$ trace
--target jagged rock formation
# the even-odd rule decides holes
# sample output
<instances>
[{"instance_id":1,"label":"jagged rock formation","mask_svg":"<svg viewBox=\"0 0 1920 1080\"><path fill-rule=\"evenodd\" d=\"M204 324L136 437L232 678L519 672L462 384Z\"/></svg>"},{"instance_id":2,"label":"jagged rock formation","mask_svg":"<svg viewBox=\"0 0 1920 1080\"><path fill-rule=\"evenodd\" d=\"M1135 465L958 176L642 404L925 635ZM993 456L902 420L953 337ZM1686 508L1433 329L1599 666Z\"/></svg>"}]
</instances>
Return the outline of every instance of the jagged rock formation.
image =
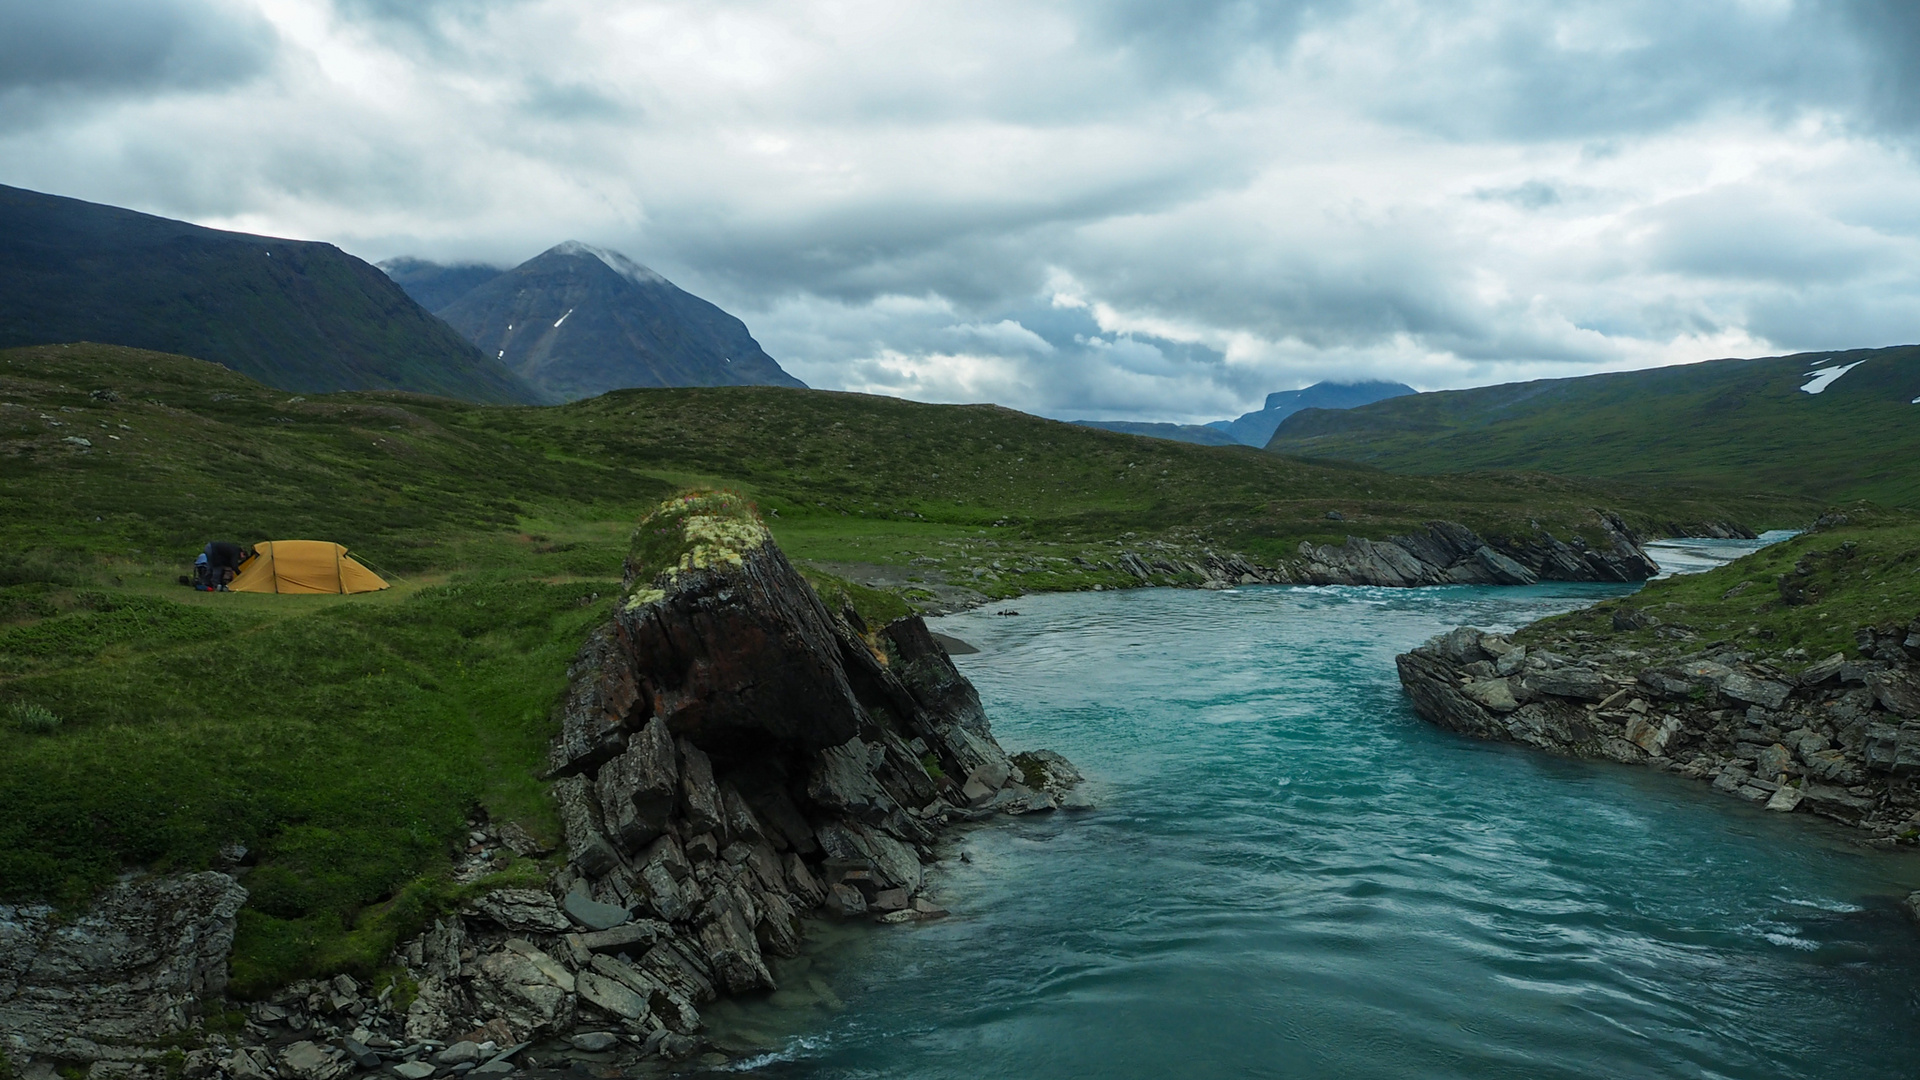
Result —
<instances>
[{"instance_id":1,"label":"jagged rock formation","mask_svg":"<svg viewBox=\"0 0 1920 1080\"><path fill-rule=\"evenodd\" d=\"M854 611L830 612L743 504L728 495L696 495L672 501L640 524L617 612L588 642L577 661L550 761L569 860L548 891L496 897L417 943L407 962L423 974L404 1028L409 1039L449 1039L498 1021L505 1041L537 1040L577 1028L619 1033L648 1053L684 1054L691 1046L701 1007L717 997L776 988L768 958L798 954L802 913L816 909L898 923L945 914L921 896L939 827L987 813L1051 810L1079 777L1063 759L1044 753L1013 761L996 742L977 696L916 616L871 631ZM453 962L470 947L479 959Z\"/></svg>"},{"instance_id":2,"label":"jagged rock formation","mask_svg":"<svg viewBox=\"0 0 1920 1080\"><path fill-rule=\"evenodd\" d=\"M138 1060L150 1041L185 1030L198 1015L200 999L224 992L237 912L248 894L225 873L206 872L157 878L125 878L103 894L85 914L65 919L46 905L0 905L0 1051L15 1061L33 1055L61 1061Z\"/></svg>"},{"instance_id":3,"label":"jagged rock formation","mask_svg":"<svg viewBox=\"0 0 1920 1080\"><path fill-rule=\"evenodd\" d=\"M1559 754L1647 765L1712 782L1714 789L1781 811L1810 811L1861 828L1877 836L1912 835L1920 826L1920 793L1910 783L1920 769L1920 618L1904 626L1861 627L1856 658L1837 653L1794 672L1728 645L1697 652L1651 653L1622 648L1564 656L1469 627L1458 628L1396 658L1401 683L1421 715L1442 727L1478 737L1518 742Z\"/></svg>"}]
</instances>

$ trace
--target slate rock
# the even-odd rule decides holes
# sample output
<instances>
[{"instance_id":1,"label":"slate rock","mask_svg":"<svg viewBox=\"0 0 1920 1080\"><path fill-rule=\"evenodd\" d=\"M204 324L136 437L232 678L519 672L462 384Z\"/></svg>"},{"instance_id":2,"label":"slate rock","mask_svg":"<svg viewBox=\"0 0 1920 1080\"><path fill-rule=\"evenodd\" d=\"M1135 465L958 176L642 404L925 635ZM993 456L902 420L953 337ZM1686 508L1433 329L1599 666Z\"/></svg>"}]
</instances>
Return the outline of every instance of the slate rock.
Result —
<instances>
[{"instance_id":1,"label":"slate rock","mask_svg":"<svg viewBox=\"0 0 1920 1080\"><path fill-rule=\"evenodd\" d=\"M1462 691L1471 699L1483 707L1495 712L1504 713L1512 712L1519 708L1520 703L1516 701L1508 681L1503 678L1489 678L1475 681L1465 686Z\"/></svg>"},{"instance_id":2,"label":"slate rock","mask_svg":"<svg viewBox=\"0 0 1920 1080\"><path fill-rule=\"evenodd\" d=\"M366 1045L352 1038L346 1038L341 1041L340 1048L359 1069L375 1069L382 1065L383 1059Z\"/></svg>"},{"instance_id":3,"label":"slate rock","mask_svg":"<svg viewBox=\"0 0 1920 1080\"><path fill-rule=\"evenodd\" d=\"M582 891L575 890L566 894L562 904L567 915L582 926L590 930L608 930L626 923L632 915L628 909L596 901Z\"/></svg>"},{"instance_id":4,"label":"slate rock","mask_svg":"<svg viewBox=\"0 0 1920 1080\"><path fill-rule=\"evenodd\" d=\"M1752 677L1736 671L1730 671L1717 682L1720 693L1726 697L1739 702L1761 706L1770 710L1779 709L1792 689L1781 683Z\"/></svg>"},{"instance_id":5,"label":"slate rock","mask_svg":"<svg viewBox=\"0 0 1920 1080\"><path fill-rule=\"evenodd\" d=\"M587 1032L573 1034L568 1040L575 1050L591 1053L598 1053L612 1049L620 1043L617 1035L607 1032Z\"/></svg>"},{"instance_id":6,"label":"slate rock","mask_svg":"<svg viewBox=\"0 0 1920 1080\"><path fill-rule=\"evenodd\" d=\"M283 1047L278 1056L281 1074L294 1080L338 1080L353 1071L353 1066L344 1052L302 1040Z\"/></svg>"},{"instance_id":7,"label":"slate rock","mask_svg":"<svg viewBox=\"0 0 1920 1080\"><path fill-rule=\"evenodd\" d=\"M466 1040L461 1040L450 1045L433 1056L433 1060L438 1064L445 1066L452 1066L464 1063L478 1063L483 1056L478 1043Z\"/></svg>"},{"instance_id":8,"label":"slate rock","mask_svg":"<svg viewBox=\"0 0 1920 1080\"><path fill-rule=\"evenodd\" d=\"M558 807L569 860L584 874L594 879L603 876L620 863L620 859L606 836L602 814L591 781L578 775L557 780L550 791Z\"/></svg>"},{"instance_id":9,"label":"slate rock","mask_svg":"<svg viewBox=\"0 0 1920 1080\"><path fill-rule=\"evenodd\" d=\"M828 889L824 907L832 914L841 917L851 917L863 914L868 910L866 900L859 890L848 884L841 882L833 885Z\"/></svg>"},{"instance_id":10,"label":"slate rock","mask_svg":"<svg viewBox=\"0 0 1920 1080\"><path fill-rule=\"evenodd\" d=\"M405 1080L425 1080L437 1071L434 1065L425 1061L416 1060L396 1064L392 1066L392 1072Z\"/></svg>"},{"instance_id":11,"label":"slate rock","mask_svg":"<svg viewBox=\"0 0 1920 1080\"><path fill-rule=\"evenodd\" d=\"M638 852L662 832L679 796L679 778L674 744L663 721L656 717L630 739L626 750L601 767L596 779L596 789L609 833L628 852Z\"/></svg>"},{"instance_id":12,"label":"slate rock","mask_svg":"<svg viewBox=\"0 0 1920 1080\"><path fill-rule=\"evenodd\" d=\"M1801 790L1790 785L1783 785L1770 797L1764 807L1767 811L1784 812L1790 812L1797 808L1803 799Z\"/></svg>"},{"instance_id":13,"label":"slate rock","mask_svg":"<svg viewBox=\"0 0 1920 1080\"><path fill-rule=\"evenodd\" d=\"M549 894L540 889L501 889L485 894L471 903L473 912L509 930L534 933L561 933L572 929L572 925Z\"/></svg>"},{"instance_id":14,"label":"slate rock","mask_svg":"<svg viewBox=\"0 0 1920 1080\"><path fill-rule=\"evenodd\" d=\"M1599 701L1607 697L1610 691L1604 679L1596 672L1574 667L1565 667L1554 670L1532 674L1526 677L1528 689L1540 694L1576 700Z\"/></svg>"}]
</instances>

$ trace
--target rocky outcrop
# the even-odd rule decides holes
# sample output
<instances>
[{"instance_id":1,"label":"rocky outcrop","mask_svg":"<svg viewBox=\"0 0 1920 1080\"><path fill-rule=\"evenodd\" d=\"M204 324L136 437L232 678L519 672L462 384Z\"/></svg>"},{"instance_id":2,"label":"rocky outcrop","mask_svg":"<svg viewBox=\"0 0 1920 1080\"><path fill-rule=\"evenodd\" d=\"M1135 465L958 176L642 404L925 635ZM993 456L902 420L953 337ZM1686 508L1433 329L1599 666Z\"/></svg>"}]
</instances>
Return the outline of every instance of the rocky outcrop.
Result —
<instances>
[{"instance_id":1,"label":"rocky outcrop","mask_svg":"<svg viewBox=\"0 0 1920 1080\"><path fill-rule=\"evenodd\" d=\"M33 1056L72 1061L138 1060L152 1041L185 1030L198 1016L202 998L218 998L225 988L236 914L248 895L232 878L221 872L157 877L126 877L103 893L85 913L66 918L44 905L0 906L0 1047L14 1061Z\"/></svg>"},{"instance_id":2,"label":"rocky outcrop","mask_svg":"<svg viewBox=\"0 0 1920 1080\"><path fill-rule=\"evenodd\" d=\"M1920 618L1908 624L1861 628L1856 656L1837 653L1811 664L1805 656L1768 660L1727 645L1690 653L1569 647L1561 654L1468 627L1458 628L1396 658L1401 684L1421 715L1447 729L1479 737L1517 742L1558 754L1647 765L1711 782L1713 789L1778 811L1816 813L1882 837L1912 840L1920 831Z\"/></svg>"},{"instance_id":3,"label":"rocky outcrop","mask_svg":"<svg viewBox=\"0 0 1920 1080\"><path fill-rule=\"evenodd\" d=\"M1374 541L1350 535L1342 546L1300 544L1299 560L1288 568L1289 580L1301 583L1411 587L1446 584L1523 585L1543 580L1627 582L1643 581L1659 573L1658 564L1641 548L1641 541L1616 514L1600 512L1597 519L1605 541L1598 547L1578 538L1563 542L1542 530L1530 537L1482 537L1457 522L1431 521L1425 534Z\"/></svg>"},{"instance_id":4,"label":"rocky outcrop","mask_svg":"<svg viewBox=\"0 0 1920 1080\"><path fill-rule=\"evenodd\" d=\"M721 996L776 989L773 959L795 955L808 911L902 923L945 914L922 895L941 828L989 814L1055 810L1080 777L1058 755L1029 756L1030 776L996 743L978 697L917 616L873 630L853 610L830 611L743 506L721 495L675 501L641 524L622 599L609 623L591 636L575 666L549 761L569 861L546 892L490 896L411 947L421 991L404 1018L406 1040L475 1040L486 1025L498 1025L498 1045L547 1039L564 1031L608 1033L630 1052L677 1056L691 1050L702 1007Z\"/></svg>"}]
</instances>

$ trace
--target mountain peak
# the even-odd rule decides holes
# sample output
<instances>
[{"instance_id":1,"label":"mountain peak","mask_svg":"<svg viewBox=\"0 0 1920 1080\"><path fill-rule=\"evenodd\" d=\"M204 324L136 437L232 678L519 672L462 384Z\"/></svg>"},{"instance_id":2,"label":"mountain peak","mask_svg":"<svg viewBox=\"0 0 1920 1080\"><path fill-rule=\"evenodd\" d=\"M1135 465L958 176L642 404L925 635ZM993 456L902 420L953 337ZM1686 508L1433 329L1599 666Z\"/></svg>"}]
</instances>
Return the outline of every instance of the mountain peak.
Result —
<instances>
[{"instance_id":1,"label":"mountain peak","mask_svg":"<svg viewBox=\"0 0 1920 1080\"><path fill-rule=\"evenodd\" d=\"M667 279L658 273L618 252L584 243L576 240L569 240L557 245L544 254L574 256L589 256L599 260L611 269L637 284L668 284Z\"/></svg>"}]
</instances>

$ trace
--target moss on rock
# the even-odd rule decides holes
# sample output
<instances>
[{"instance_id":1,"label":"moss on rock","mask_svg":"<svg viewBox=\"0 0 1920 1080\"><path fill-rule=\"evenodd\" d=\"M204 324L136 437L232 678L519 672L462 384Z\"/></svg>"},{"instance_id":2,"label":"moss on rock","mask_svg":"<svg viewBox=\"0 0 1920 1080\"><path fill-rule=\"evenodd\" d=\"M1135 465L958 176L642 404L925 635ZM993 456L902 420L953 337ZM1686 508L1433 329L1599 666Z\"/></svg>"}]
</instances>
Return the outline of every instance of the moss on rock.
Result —
<instances>
[{"instance_id":1,"label":"moss on rock","mask_svg":"<svg viewBox=\"0 0 1920 1080\"><path fill-rule=\"evenodd\" d=\"M683 573L724 565L739 566L746 555L770 542L771 535L750 501L729 491L695 490L668 499L643 518L634 530L624 572L628 587L627 606L637 606L661 599Z\"/></svg>"}]
</instances>

